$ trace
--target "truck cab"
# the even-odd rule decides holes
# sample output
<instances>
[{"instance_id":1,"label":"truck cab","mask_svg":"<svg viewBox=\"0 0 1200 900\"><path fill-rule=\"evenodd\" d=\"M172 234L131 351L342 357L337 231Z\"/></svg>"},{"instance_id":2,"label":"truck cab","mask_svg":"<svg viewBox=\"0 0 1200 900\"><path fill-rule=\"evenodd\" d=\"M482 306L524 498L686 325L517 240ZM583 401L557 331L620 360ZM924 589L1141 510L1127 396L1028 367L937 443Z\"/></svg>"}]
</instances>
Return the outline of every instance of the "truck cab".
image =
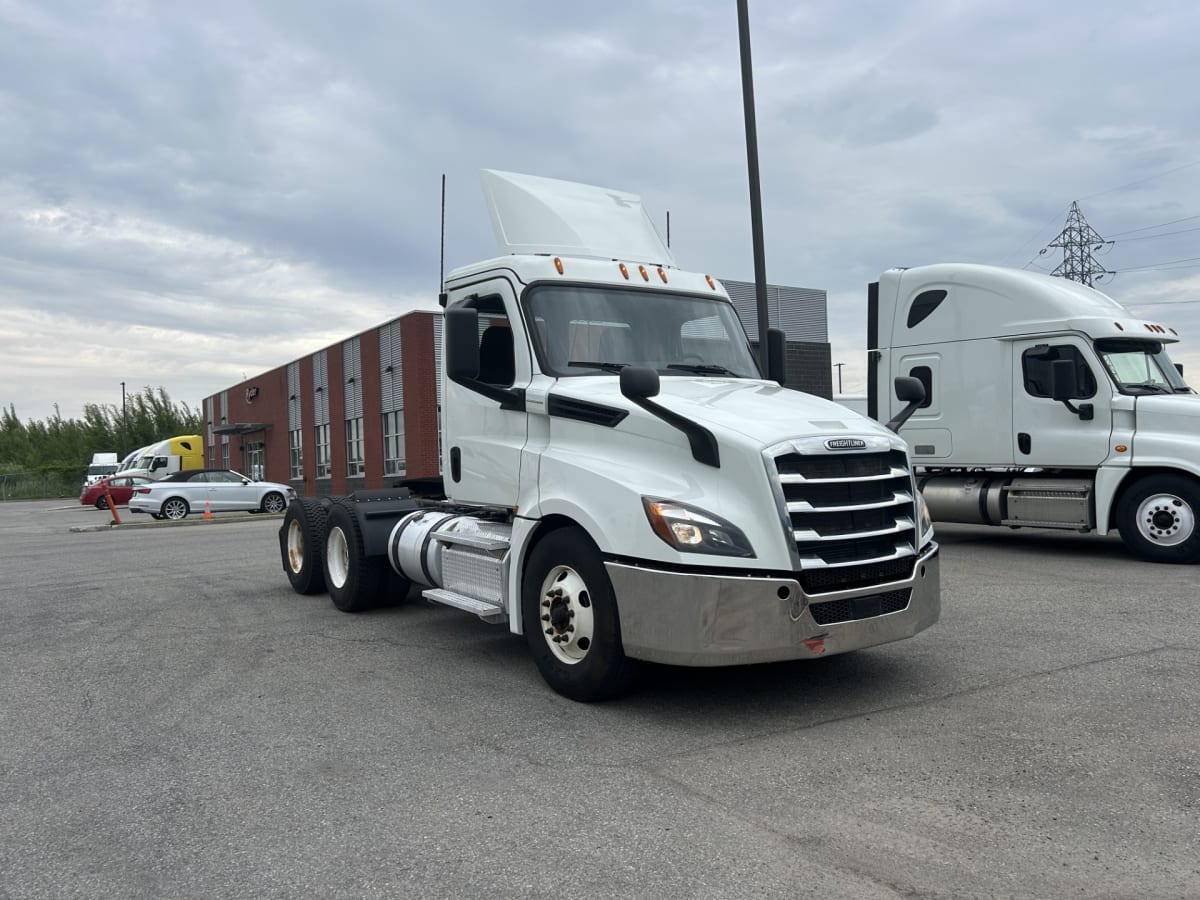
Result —
<instances>
[{"instance_id":1,"label":"truck cab","mask_svg":"<svg viewBox=\"0 0 1200 900\"><path fill-rule=\"evenodd\" d=\"M679 269L634 194L530 176L484 171L482 184L502 255L451 271L443 294L442 457L444 497L410 500L368 497L330 505L323 580L340 609L359 609L382 574L360 580L358 567L382 547L392 572L422 587L424 597L469 611L524 636L541 673L556 690L575 699L592 700L621 692L640 661L717 666L830 655L912 636L936 622L940 611L938 546L914 485L905 441L881 425L825 400L784 388L762 372L727 294L716 278ZM281 530L281 552L293 586L312 586L302 570L308 542L300 508ZM783 365L780 345L770 370Z\"/></svg>"},{"instance_id":2,"label":"truck cab","mask_svg":"<svg viewBox=\"0 0 1200 900\"><path fill-rule=\"evenodd\" d=\"M923 382L927 397L901 430L911 445L923 492L935 520L1106 533L1115 529L1136 554L1155 561L1200 561L1200 456L1195 449L1200 430L1200 398L1186 385L1166 349L1180 338L1174 328L1138 319L1105 294L1074 282L1019 270L967 264L945 264L887 271L868 291L869 415L883 419L896 407L887 381L897 375L914 376Z\"/></svg>"}]
</instances>

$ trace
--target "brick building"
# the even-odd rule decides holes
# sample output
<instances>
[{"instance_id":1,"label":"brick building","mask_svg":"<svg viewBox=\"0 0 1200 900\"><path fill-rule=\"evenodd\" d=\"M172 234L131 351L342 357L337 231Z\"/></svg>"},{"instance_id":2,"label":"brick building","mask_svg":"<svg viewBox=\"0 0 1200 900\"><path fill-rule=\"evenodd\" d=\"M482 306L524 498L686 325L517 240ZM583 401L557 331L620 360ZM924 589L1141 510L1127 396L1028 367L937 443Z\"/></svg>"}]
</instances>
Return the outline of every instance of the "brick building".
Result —
<instances>
[{"instance_id":1,"label":"brick building","mask_svg":"<svg viewBox=\"0 0 1200 900\"><path fill-rule=\"evenodd\" d=\"M440 475L439 442L441 311L418 311L407 314L230 387L203 400L206 466L232 468L256 478L289 483L303 496L339 496L355 490L390 486L404 479L436 478ZM770 324L782 326L787 337L788 386L829 398L832 393L831 351L826 338L825 292L771 285ZM749 336L757 336L752 283L724 281Z\"/></svg>"}]
</instances>

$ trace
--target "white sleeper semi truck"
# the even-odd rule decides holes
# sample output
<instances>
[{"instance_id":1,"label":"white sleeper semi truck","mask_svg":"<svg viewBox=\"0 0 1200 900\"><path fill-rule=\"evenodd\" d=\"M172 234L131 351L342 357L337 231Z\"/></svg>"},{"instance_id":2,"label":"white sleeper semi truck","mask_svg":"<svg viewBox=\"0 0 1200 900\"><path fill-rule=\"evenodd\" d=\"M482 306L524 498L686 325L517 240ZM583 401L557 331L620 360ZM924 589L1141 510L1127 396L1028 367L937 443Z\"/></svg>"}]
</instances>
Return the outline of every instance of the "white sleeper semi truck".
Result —
<instances>
[{"instance_id":1,"label":"white sleeper semi truck","mask_svg":"<svg viewBox=\"0 0 1200 900\"><path fill-rule=\"evenodd\" d=\"M771 332L770 379L764 376L726 292L715 278L678 269L635 195L549 179L485 171L482 184L503 256L457 269L445 281L441 492L435 496L374 489L324 503L308 497L291 503L279 534L283 567L296 592L328 591L338 609L353 612L418 586L423 596L523 633L541 674L556 691L581 701L613 696L629 686L641 660L693 666L716 666L827 656L913 636L936 622L940 611L938 544L915 487L906 444L893 431L830 402L782 387L783 337ZM919 403L920 383L902 378L900 392Z\"/></svg>"},{"instance_id":2,"label":"white sleeper semi truck","mask_svg":"<svg viewBox=\"0 0 1200 900\"><path fill-rule=\"evenodd\" d=\"M1119 534L1132 552L1146 560L1187 563L1200 561L1200 398L1185 383L1165 348L1179 339L1175 329L1134 316L1106 294L1074 282L1019 270L968 264L941 264L887 271L868 290L868 413L883 420L901 406L890 386L897 375L919 378L927 395L900 431L911 447L919 485L934 521Z\"/></svg>"}]
</instances>

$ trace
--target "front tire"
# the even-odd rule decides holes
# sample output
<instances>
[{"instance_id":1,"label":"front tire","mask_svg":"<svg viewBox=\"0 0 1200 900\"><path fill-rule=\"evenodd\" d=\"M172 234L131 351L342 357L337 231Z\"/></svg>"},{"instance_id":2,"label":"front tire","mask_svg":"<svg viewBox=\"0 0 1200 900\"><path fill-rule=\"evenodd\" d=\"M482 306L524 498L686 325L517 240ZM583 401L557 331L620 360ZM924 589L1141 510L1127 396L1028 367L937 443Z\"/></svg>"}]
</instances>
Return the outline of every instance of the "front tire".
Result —
<instances>
[{"instance_id":1,"label":"front tire","mask_svg":"<svg viewBox=\"0 0 1200 900\"><path fill-rule=\"evenodd\" d=\"M167 500L163 503L160 512L163 517L170 520L181 520L187 517L190 510L187 502L178 496Z\"/></svg>"},{"instance_id":2,"label":"front tire","mask_svg":"<svg viewBox=\"0 0 1200 900\"><path fill-rule=\"evenodd\" d=\"M278 513L283 511L287 505L286 501L282 494L275 492L270 492L262 499L260 508L262 512L269 513Z\"/></svg>"},{"instance_id":3,"label":"front tire","mask_svg":"<svg viewBox=\"0 0 1200 900\"><path fill-rule=\"evenodd\" d=\"M102 511L108 509L108 506L106 498L102 496L95 503L95 508Z\"/></svg>"},{"instance_id":4,"label":"front tire","mask_svg":"<svg viewBox=\"0 0 1200 900\"><path fill-rule=\"evenodd\" d=\"M1138 556L1149 561L1169 563L1192 563L1200 561L1200 485L1186 477L1178 475L1153 475L1141 479L1125 492L1118 503L1116 513L1118 528L1124 542Z\"/></svg>"},{"instance_id":5,"label":"front tire","mask_svg":"<svg viewBox=\"0 0 1200 900\"><path fill-rule=\"evenodd\" d=\"M622 647L616 599L597 547L583 530L572 527L555 530L541 539L530 554L522 582L522 616L527 644L542 676L555 691L571 699L587 702L615 697L629 689L637 677L638 663L626 657Z\"/></svg>"},{"instance_id":6,"label":"front tire","mask_svg":"<svg viewBox=\"0 0 1200 900\"><path fill-rule=\"evenodd\" d=\"M280 533L280 547L283 568L294 591L303 595L319 593L325 589L323 564L328 518L325 506L319 501L311 498L302 498L293 501L288 507Z\"/></svg>"},{"instance_id":7,"label":"front tire","mask_svg":"<svg viewBox=\"0 0 1200 900\"><path fill-rule=\"evenodd\" d=\"M388 586L390 567L385 556L367 556L364 551L363 537L355 511L345 502L334 502L329 509L323 565L324 580L334 606L341 611L351 613L364 611L379 604L382 594Z\"/></svg>"}]
</instances>

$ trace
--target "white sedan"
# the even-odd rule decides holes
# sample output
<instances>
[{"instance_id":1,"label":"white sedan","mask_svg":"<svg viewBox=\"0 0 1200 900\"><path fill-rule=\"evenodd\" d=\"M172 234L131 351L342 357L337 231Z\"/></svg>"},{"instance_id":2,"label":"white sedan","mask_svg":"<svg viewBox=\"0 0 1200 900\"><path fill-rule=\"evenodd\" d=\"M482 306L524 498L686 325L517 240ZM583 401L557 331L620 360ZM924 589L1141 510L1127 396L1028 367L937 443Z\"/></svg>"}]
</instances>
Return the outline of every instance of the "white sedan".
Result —
<instances>
[{"instance_id":1,"label":"white sedan","mask_svg":"<svg viewBox=\"0 0 1200 900\"><path fill-rule=\"evenodd\" d=\"M295 490L286 484L254 480L233 470L219 469L197 469L177 472L161 480L136 488L128 504L131 513L147 513L156 519L180 520L192 513L239 511L278 513L283 511L295 496Z\"/></svg>"}]
</instances>

